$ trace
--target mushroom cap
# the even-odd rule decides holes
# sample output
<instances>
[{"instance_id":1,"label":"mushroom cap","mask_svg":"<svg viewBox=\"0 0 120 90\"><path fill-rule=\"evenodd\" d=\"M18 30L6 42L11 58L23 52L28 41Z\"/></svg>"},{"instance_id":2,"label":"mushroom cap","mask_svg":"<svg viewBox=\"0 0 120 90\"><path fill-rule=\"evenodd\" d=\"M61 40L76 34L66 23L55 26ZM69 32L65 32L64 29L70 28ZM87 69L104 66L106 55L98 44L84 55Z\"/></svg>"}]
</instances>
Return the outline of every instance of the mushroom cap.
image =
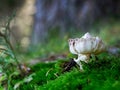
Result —
<instances>
[{"instance_id":1,"label":"mushroom cap","mask_svg":"<svg viewBox=\"0 0 120 90\"><path fill-rule=\"evenodd\" d=\"M79 38L71 39L69 42L69 48L71 53L76 54L98 54L104 51L105 51L106 47L102 40L98 37L93 37L88 33L86 33L83 37Z\"/></svg>"},{"instance_id":2,"label":"mushroom cap","mask_svg":"<svg viewBox=\"0 0 120 90\"><path fill-rule=\"evenodd\" d=\"M84 36L81 37L83 38L92 38L92 37L88 31Z\"/></svg>"},{"instance_id":3,"label":"mushroom cap","mask_svg":"<svg viewBox=\"0 0 120 90\"><path fill-rule=\"evenodd\" d=\"M70 39L68 40L69 44L69 48L70 52L74 54L78 54L74 47L75 41L75 39Z\"/></svg>"},{"instance_id":4,"label":"mushroom cap","mask_svg":"<svg viewBox=\"0 0 120 90\"><path fill-rule=\"evenodd\" d=\"M97 38L88 38L86 39L82 38L80 39L79 40L79 41L75 43L75 48L78 53L83 54L98 54L104 51L105 50L105 46L101 39Z\"/></svg>"}]
</instances>

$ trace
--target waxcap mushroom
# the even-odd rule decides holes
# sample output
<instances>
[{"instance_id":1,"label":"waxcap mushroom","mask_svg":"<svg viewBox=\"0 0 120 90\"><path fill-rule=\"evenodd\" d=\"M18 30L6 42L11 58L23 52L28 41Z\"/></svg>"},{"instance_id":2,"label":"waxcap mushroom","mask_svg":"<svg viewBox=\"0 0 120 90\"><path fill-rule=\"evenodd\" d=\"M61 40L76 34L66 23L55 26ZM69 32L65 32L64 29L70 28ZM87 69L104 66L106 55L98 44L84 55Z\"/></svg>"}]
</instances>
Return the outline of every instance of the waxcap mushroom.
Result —
<instances>
[{"instance_id":1,"label":"waxcap mushroom","mask_svg":"<svg viewBox=\"0 0 120 90\"><path fill-rule=\"evenodd\" d=\"M72 54L77 54L78 56L78 58L73 60L80 66L80 69L82 69L82 66L80 61L88 62L89 59L91 54L96 55L105 51L106 50L106 46L102 40L103 39L101 39L97 36L98 37L94 37L89 33L87 32L85 35L80 38L70 39L68 40L69 44L69 49Z\"/></svg>"}]
</instances>

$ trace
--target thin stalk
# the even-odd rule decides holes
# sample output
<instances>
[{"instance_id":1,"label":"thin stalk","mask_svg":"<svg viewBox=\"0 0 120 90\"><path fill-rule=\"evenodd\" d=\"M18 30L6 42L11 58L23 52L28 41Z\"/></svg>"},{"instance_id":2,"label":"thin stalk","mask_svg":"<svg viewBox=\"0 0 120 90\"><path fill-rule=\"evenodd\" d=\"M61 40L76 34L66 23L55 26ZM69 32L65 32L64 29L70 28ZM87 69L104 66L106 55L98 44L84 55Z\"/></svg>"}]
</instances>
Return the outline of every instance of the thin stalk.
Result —
<instances>
[{"instance_id":1,"label":"thin stalk","mask_svg":"<svg viewBox=\"0 0 120 90\"><path fill-rule=\"evenodd\" d=\"M11 49L14 56L14 59L19 68L19 69L21 72L22 73L23 72L21 68L21 66L18 60L17 59L16 55L12 46L10 42L7 38L6 35L5 35L1 33L0 32L0 36L3 37L9 48Z\"/></svg>"},{"instance_id":2,"label":"thin stalk","mask_svg":"<svg viewBox=\"0 0 120 90\"><path fill-rule=\"evenodd\" d=\"M22 72L21 66L18 60L17 59L16 55L13 48L11 44L7 38L4 38L6 42L9 46L12 51L13 55L14 55L14 59L16 62L16 63L18 66L21 72Z\"/></svg>"},{"instance_id":3,"label":"thin stalk","mask_svg":"<svg viewBox=\"0 0 120 90\"><path fill-rule=\"evenodd\" d=\"M19 68L19 69L23 75L23 72L20 64L18 60L17 59L16 55L12 46L8 37L10 36L10 32L9 34L10 30L10 27L9 29L10 23L15 16L15 11L10 18L8 20L7 24L5 26L5 34L2 34L0 31L0 36L4 38L4 39L7 44L7 45L11 50L14 56L14 59Z\"/></svg>"}]
</instances>

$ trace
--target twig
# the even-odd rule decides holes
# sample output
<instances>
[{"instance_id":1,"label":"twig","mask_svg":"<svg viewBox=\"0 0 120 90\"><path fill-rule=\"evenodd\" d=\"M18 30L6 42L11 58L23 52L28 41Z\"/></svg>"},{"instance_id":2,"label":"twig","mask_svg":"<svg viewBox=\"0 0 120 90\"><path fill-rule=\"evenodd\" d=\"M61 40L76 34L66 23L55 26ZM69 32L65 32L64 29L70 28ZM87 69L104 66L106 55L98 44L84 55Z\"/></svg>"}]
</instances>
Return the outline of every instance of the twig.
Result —
<instances>
[{"instance_id":1,"label":"twig","mask_svg":"<svg viewBox=\"0 0 120 90\"><path fill-rule=\"evenodd\" d=\"M18 60L17 59L16 55L12 46L8 37L10 34L10 27L9 29L10 23L15 15L15 13L13 13L13 15L9 18L7 23L5 27L5 34L4 34L0 32L0 37L2 37L5 41L7 44L7 45L11 50L14 56L14 59L19 68L19 69L21 72L22 74L23 72L21 66Z\"/></svg>"}]
</instances>

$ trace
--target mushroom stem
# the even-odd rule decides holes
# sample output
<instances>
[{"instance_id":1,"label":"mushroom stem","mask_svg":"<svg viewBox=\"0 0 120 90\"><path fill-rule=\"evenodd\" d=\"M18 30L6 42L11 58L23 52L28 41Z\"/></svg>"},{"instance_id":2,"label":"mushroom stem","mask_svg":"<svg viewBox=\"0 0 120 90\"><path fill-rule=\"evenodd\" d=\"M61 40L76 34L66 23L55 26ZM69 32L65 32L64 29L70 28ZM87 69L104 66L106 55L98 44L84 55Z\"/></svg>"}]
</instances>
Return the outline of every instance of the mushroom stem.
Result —
<instances>
[{"instance_id":1,"label":"mushroom stem","mask_svg":"<svg viewBox=\"0 0 120 90\"><path fill-rule=\"evenodd\" d=\"M87 63L90 57L90 55L89 54L85 55L81 54L78 54L78 58L76 60L74 57L74 61L80 66L80 70L83 70L81 61L83 61Z\"/></svg>"}]
</instances>

